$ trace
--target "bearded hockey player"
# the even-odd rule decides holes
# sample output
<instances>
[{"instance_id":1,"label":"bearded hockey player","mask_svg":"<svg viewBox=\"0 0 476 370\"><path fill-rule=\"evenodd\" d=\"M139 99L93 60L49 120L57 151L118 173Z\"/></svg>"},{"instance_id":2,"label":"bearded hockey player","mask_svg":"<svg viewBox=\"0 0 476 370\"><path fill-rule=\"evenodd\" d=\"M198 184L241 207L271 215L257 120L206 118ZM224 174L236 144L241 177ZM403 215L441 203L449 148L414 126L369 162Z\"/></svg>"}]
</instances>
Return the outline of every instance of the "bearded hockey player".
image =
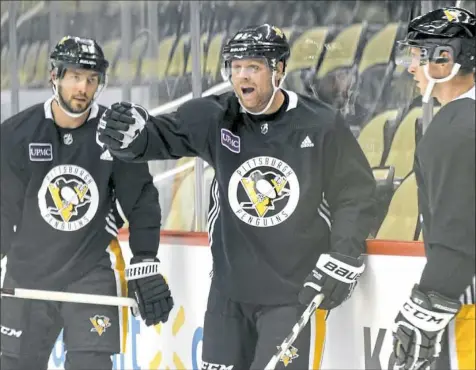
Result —
<instances>
[{"instance_id":1,"label":"bearded hockey player","mask_svg":"<svg viewBox=\"0 0 476 370\"><path fill-rule=\"evenodd\" d=\"M51 55L51 82L54 94L45 104L35 105L10 118L1 125L1 253L7 256L7 269L3 288L25 288L117 296L126 296L128 292L137 299L140 313L146 324L151 325L166 321L173 304L169 289L162 275L143 276L139 272L144 264L159 265L157 258L161 217L158 195L146 164L129 164L113 159L109 152L95 139L99 118L106 109L95 102L106 85L108 63L100 47L94 40L66 36L56 46ZM49 356L62 327L66 349L65 369L112 369L111 355L123 351L127 329L127 308L45 301L30 301L3 296L1 303L1 370L24 369L47 369ZM130 226L130 246L134 256L127 271L117 238L118 230L124 222L119 215L119 208ZM127 283L124 276L132 277Z\"/></svg>"},{"instance_id":2,"label":"bearded hockey player","mask_svg":"<svg viewBox=\"0 0 476 370\"><path fill-rule=\"evenodd\" d=\"M223 75L233 86L233 92L192 100L182 105L177 112L156 117L142 116L134 104L116 103L104 113L99 129L99 140L116 156L124 160L142 162L149 160L199 156L214 167L215 178L212 184L208 231L213 256L214 270L204 325L203 368L263 369L312 299L320 292L326 297L319 310L277 367L289 369L319 368L325 329L325 312L338 306L349 297L357 279L365 268L361 256L373 221L375 181L367 161L351 132L334 110L319 101L281 89L290 50L286 37L279 28L265 24L240 30L224 47ZM348 271L348 275L339 277L330 266Z\"/></svg>"},{"instance_id":3,"label":"bearded hockey player","mask_svg":"<svg viewBox=\"0 0 476 370\"><path fill-rule=\"evenodd\" d=\"M394 353L399 369L425 369L437 360L432 369L475 369L475 141L475 52L476 20L473 14L463 9L455 8L442 8L423 15L410 22L406 39L401 41L397 62L407 66L409 71L414 77L426 103L432 96L442 104L417 146L414 171L416 175L423 234L427 261L419 283L414 286L408 300L403 306L395 321L394 338Z\"/></svg>"}]
</instances>

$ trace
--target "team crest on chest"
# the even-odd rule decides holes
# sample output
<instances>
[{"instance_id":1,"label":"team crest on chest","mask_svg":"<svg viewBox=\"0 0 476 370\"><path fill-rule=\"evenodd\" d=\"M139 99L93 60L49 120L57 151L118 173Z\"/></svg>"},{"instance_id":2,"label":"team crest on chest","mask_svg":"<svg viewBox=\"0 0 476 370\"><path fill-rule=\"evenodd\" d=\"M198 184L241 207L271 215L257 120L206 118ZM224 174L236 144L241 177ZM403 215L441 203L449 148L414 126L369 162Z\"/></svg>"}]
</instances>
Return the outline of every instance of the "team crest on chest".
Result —
<instances>
[{"instance_id":1,"label":"team crest on chest","mask_svg":"<svg viewBox=\"0 0 476 370\"><path fill-rule=\"evenodd\" d=\"M41 214L44 220L52 227L61 231L76 231L87 225L92 219L97 212L99 201L99 192L96 184L93 178L87 170L75 165L59 165L50 170L45 177L38 193L38 203Z\"/></svg>"},{"instance_id":2,"label":"team crest on chest","mask_svg":"<svg viewBox=\"0 0 476 370\"><path fill-rule=\"evenodd\" d=\"M300 189L298 179L294 171L288 164L281 160L273 157L262 156L253 158L243 163L233 174L230 179L228 189L228 197L231 208L237 217L242 221L252 226L259 227L271 227L279 224L287 220L294 211L298 203Z\"/></svg>"}]
</instances>

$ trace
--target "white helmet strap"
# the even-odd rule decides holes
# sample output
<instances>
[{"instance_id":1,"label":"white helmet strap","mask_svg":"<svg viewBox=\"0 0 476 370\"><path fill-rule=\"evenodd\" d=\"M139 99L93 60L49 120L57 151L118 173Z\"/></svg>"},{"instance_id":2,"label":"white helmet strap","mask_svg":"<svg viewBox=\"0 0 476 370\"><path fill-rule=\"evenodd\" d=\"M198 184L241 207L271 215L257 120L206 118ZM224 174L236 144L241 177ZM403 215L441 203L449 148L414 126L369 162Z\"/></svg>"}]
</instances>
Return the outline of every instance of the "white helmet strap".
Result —
<instances>
[{"instance_id":1,"label":"white helmet strap","mask_svg":"<svg viewBox=\"0 0 476 370\"><path fill-rule=\"evenodd\" d=\"M269 109L273 102L276 94L277 92L281 87L286 77L286 73L283 73L283 75L281 79L277 85L275 82L277 72L276 67L277 62L273 59L272 61L271 59L271 65L272 71L271 82L273 90L273 92L267 104L264 109L263 109L259 112L252 112L246 109L239 99L238 99L241 106L244 111L252 115L261 115L263 114Z\"/></svg>"},{"instance_id":2,"label":"white helmet strap","mask_svg":"<svg viewBox=\"0 0 476 370\"><path fill-rule=\"evenodd\" d=\"M452 79L459 71L461 67L460 63L455 63L452 68L451 72L448 76L443 78L437 79L431 77L429 71L429 65L428 63L423 66L423 69L426 77L429 82L422 99L423 103L428 103L430 99L432 91L436 83L441 83L446 82Z\"/></svg>"},{"instance_id":3,"label":"white helmet strap","mask_svg":"<svg viewBox=\"0 0 476 370\"><path fill-rule=\"evenodd\" d=\"M86 108L85 108L83 112L77 113L71 112L69 108L63 104L63 100L60 95L59 90L58 84L60 79L56 73L54 80L53 78L52 83L52 89L54 94L54 98L57 102L59 106L63 111L64 113L73 118L78 118L82 116L86 112L91 109L92 106L97 100L106 87L108 82L107 74L104 74L104 81L102 85L100 84L97 89L95 93L93 98Z\"/></svg>"}]
</instances>

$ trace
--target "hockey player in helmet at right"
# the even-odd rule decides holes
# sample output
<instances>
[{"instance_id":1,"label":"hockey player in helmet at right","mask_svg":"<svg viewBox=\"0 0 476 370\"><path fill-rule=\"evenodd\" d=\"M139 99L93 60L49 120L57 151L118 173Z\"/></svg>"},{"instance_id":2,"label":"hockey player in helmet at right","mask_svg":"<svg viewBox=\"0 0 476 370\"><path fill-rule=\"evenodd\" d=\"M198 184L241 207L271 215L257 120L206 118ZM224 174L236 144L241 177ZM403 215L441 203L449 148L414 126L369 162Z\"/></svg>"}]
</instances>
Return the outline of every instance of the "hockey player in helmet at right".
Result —
<instances>
[{"instance_id":1,"label":"hockey player in helmet at right","mask_svg":"<svg viewBox=\"0 0 476 370\"><path fill-rule=\"evenodd\" d=\"M423 270L419 283L414 286L407 301L403 305L395 320L394 333L394 355L398 369L412 370L423 369L475 369L475 202L475 84L474 80L476 21L475 15L465 9L450 7L435 10L416 18L410 22L405 40L400 41L397 63L406 66L419 87L425 103L433 96L442 106L435 115L416 148L414 169L418 187L418 198L427 263Z\"/></svg>"},{"instance_id":2,"label":"hockey player in helmet at right","mask_svg":"<svg viewBox=\"0 0 476 370\"><path fill-rule=\"evenodd\" d=\"M216 171L210 194L209 235L214 268L204 325L202 368L263 369L312 299L320 292L325 297L318 311L280 361L277 368L291 370L320 368L326 314L349 298L357 280L365 267L361 256L373 222L375 181L365 156L351 132L336 111L318 100L282 89L290 49L285 33L275 26L265 24L255 27L246 27L234 34L223 49L223 75L233 90L224 94L189 100L173 113L153 117L141 116L130 103L117 103L104 113L98 139L116 156L126 161L142 161L187 157L201 157ZM344 279L324 267L329 263L352 273Z\"/></svg>"}]
</instances>

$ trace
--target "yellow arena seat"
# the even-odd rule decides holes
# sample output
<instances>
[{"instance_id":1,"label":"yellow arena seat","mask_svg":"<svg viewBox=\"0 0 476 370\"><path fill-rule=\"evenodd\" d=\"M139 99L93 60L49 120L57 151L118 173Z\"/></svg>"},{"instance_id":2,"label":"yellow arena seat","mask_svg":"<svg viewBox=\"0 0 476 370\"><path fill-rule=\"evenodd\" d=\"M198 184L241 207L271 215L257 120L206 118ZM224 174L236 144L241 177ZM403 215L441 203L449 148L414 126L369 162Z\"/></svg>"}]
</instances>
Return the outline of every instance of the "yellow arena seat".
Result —
<instances>
[{"instance_id":1,"label":"yellow arena seat","mask_svg":"<svg viewBox=\"0 0 476 370\"><path fill-rule=\"evenodd\" d=\"M386 26L369 40L364 48L361 60L359 64L359 74L363 73L368 69L376 65L382 64L386 64L389 62L399 24L400 23L391 23Z\"/></svg>"},{"instance_id":2,"label":"yellow arena seat","mask_svg":"<svg viewBox=\"0 0 476 370\"><path fill-rule=\"evenodd\" d=\"M207 75L210 80L214 81L218 78L220 78L220 61L223 44L225 40L226 32L220 32L213 36L208 47L208 49L205 66L204 74Z\"/></svg>"},{"instance_id":3,"label":"yellow arena seat","mask_svg":"<svg viewBox=\"0 0 476 370\"><path fill-rule=\"evenodd\" d=\"M379 114L370 120L367 125L364 126L358 137L358 141L371 167L376 167L380 166L385 147L384 136L384 131L385 125L388 120L394 120L397 116L399 110L388 110Z\"/></svg>"},{"instance_id":4,"label":"yellow arena seat","mask_svg":"<svg viewBox=\"0 0 476 370\"><path fill-rule=\"evenodd\" d=\"M417 225L419 215L418 211L417 192L417 186L414 173L411 173L400 185L395 192L390 203L389 208L384 220L377 233L376 239L407 241L413 241Z\"/></svg>"},{"instance_id":5,"label":"yellow arena seat","mask_svg":"<svg viewBox=\"0 0 476 370\"><path fill-rule=\"evenodd\" d=\"M329 73L338 68L347 67L351 67L354 62L354 60L363 28L363 24L353 24L340 32L332 42L331 42L317 73L318 79L321 79Z\"/></svg>"}]
</instances>

